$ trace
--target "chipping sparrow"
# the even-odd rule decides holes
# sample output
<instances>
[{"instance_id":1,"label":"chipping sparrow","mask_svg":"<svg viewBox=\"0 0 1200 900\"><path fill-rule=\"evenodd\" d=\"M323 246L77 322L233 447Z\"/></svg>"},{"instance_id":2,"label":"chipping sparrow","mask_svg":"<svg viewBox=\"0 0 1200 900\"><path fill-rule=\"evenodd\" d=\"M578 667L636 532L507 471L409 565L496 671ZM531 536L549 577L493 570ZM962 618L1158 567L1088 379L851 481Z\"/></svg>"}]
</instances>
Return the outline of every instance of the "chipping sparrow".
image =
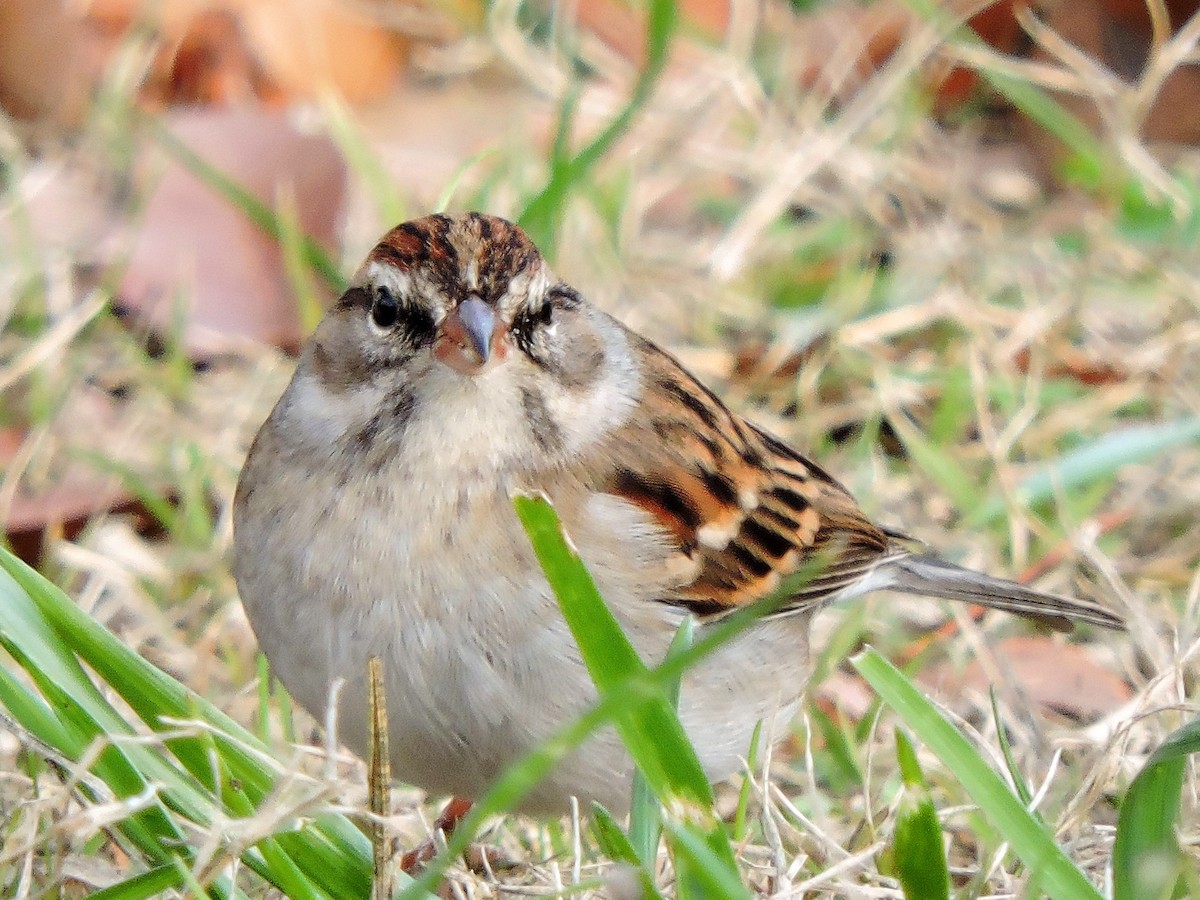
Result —
<instances>
[{"instance_id":1,"label":"chipping sparrow","mask_svg":"<svg viewBox=\"0 0 1200 900\"><path fill-rule=\"evenodd\" d=\"M644 660L659 662L684 615L707 621L769 595L783 577L820 552L831 561L781 612L764 619L686 675L679 713L710 778L720 780L737 770L757 721L784 723L793 713L810 672L808 633L812 614L823 604L880 588L974 602L1067 625L1070 619L1120 629L1121 618L1098 606L1041 593L910 551L903 536L872 524L843 486L804 456L734 413L668 354L597 309L553 275L524 232L500 218L471 214L429 217L401 225L384 236L309 341L290 384L257 436L239 481L235 509L235 575L249 618L274 671L301 705L323 720L332 680L341 676L339 736L360 754L368 747L365 674L372 654L384 660L394 774L436 795L479 796L509 764L595 701L595 690L509 501L514 492L540 491L550 498L608 604ZM525 801L528 811L562 813L571 794L619 812L627 808L631 763L613 731L601 732L557 767Z\"/></svg>"}]
</instances>

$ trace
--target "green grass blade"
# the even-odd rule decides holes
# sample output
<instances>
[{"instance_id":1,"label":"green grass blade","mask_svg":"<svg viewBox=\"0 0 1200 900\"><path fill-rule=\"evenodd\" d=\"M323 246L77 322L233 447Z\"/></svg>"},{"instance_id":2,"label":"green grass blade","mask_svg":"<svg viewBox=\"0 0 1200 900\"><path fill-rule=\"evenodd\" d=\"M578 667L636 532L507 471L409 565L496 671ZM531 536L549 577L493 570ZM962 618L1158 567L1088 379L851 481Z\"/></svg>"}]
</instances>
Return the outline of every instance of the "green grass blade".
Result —
<instances>
[{"instance_id":1,"label":"green grass blade","mask_svg":"<svg viewBox=\"0 0 1200 900\"><path fill-rule=\"evenodd\" d=\"M592 802L592 822L593 830L603 852L611 860L617 862L625 862L641 868L643 864L639 854L631 842L629 837L612 815L600 804Z\"/></svg>"},{"instance_id":2,"label":"green grass blade","mask_svg":"<svg viewBox=\"0 0 1200 900\"><path fill-rule=\"evenodd\" d=\"M347 103L333 91L322 93L320 100L330 135L347 163L349 170L373 205L382 228L390 228L402 222L408 217L405 202L396 180L387 169L354 119L354 113Z\"/></svg>"},{"instance_id":3,"label":"green grass blade","mask_svg":"<svg viewBox=\"0 0 1200 900\"><path fill-rule=\"evenodd\" d=\"M7 709L17 721L68 759L77 760L94 741L108 742L96 759L92 769L117 798L137 797L147 791L149 779L142 773L150 752L134 744L121 750L113 741L132 732L101 696L72 655L54 641L54 635L38 617L27 594L7 574L0 574L0 643L32 679L47 702L40 708L24 702ZM184 837L163 805L157 803L130 816L123 831L153 863L165 863L171 855L164 849ZM38 733L34 729L45 725L44 709L52 709L57 724ZM35 716L25 721L20 715L31 710ZM143 763L141 768L133 763L135 759ZM8 552L0 549L0 558Z\"/></svg>"},{"instance_id":4,"label":"green grass blade","mask_svg":"<svg viewBox=\"0 0 1200 900\"><path fill-rule=\"evenodd\" d=\"M637 869L643 898L662 898L653 881L653 868L648 868L629 837L607 810L598 804L592 803L592 821L593 831L600 846L607 858L615 862L623 862Z\"/></svg>"},{"instance_id":5,"label":"green grass blade","mask_svg":"<svg viewBox=\"0 0 1200 900\"><path fill-rule=\"evenodd\" d=\"M0 639L13 658L26 669L47 703L33 705L28 694L10 691L11 677L0 682L10 715L65 757L76 760L91 741L104 740L108 745L93 764L93 771L118 798L143 794L147 784L157 785L161 801L131 816L119 827L152 865L172 862L176 852L189 852L184 830L175 823L177 815L204 826L218 809L248 812L272 791L276 771L261 758L267 749L243 728L139 656L78 608L64 593L8 552L0 549ZM327 896L365 896L369 893L371 862L368 841L347 821L324 817L300 830L276 836L278 845L293 861L248 851L245 862L273 883L288 881L302 894L304 880ZM215 729L201 737L169 738L159 746L122 739L133 731L103 696L78 662L82 660L135 710L154 731L168 726L164 719L203 719ZM214 794L213 777L221 778L220 795ZM46 719L47 708L54 713L56 726ZM304 873L303 881L292 872L296 867Z\"/></svg>"},{"instance_id":6,"label":"green grass blade","mask_svg":"<svg viewBox=\"0 0 1200 900\"><path fill-rule=\"evenodd\" d=\"M915 463L943 490L947 493L959 509L968 510L976 508L981 495L981 488L947 448L934 444L901 413L888 419Z\"/></svg>"},{"instance_id":7,"label":"green grass blade","mask_svg":"<svg viewBox=\"0 0 1200 900\"><path fill-rule=\"evenodd\" d=\"M13 721L38 740L50 747L57 748L76 746L75 739L59 719L51 707L17 680L5 667L0 666L0 706L8 710Z\"/></svg>"},{"instance_id":8,"label":"green grass blade","mask_svg":"<svg viewBox=\"0 0 1200 900\"><path fill-rule=\"evenodd\" d=\"M72 455L85 462L101 473L113 475L119 479L122 487L131 493L153 518L160 525L169 533L177 534L179 514L173 504L154 486L131 466L120 460L98 453L85 450L75 450Z\"/></svg>"},{"instance_id":9,"label":"green grass blade","mask_svg":"<svg viewBox=\"0 0 1200 900\"><path fill-rule=\"evenodd\" d=\"M662 664L647 672L633 675L629 680L602 694L597 705L565 725L558 733L508 768L454 831L445 849L429 862L421 876L399 895L399 900L422 898L435 886L451 861L462 855L488 818L514 808L528 792L559 760L589 737L594 731L623 715L630 707L650 697L660 696L692 666L752 627L764 616L770 615L787 602L792 593L825 567L819 559L789 578L778 593L750 607L744 608L699 631L692 647L665 658ZM550 532L552 541L562 541L561 533L556 526Z\"/></svg>"},{"instance_id":10,"label":"green grass blade","mask_svg":"<svg viewBox=\"0 0 1200 900\"><path fill-rule=\"evenodd\" d=\"M516 497L514 505L597 688L603 693L648 676L648 671L599 594L583 562L568 543L553 508L544 498ZM736 862L725 829L714 817L711 785L665 691L650 693L624 710L614 723L622 740L660 802L686 821L689 834L703 834L708 853L704 860L722 867L725 877L740 884ZM682 659L691 643L691 631L685 627L678 633L667 655L668 659ZM666 685L677 701L678 679ZM648 844L649 835L639 835Z\"/></svg>"},{"instance_id":11,"label":"green grass blade","mask_svg":"<svg viewBox=\"0 0 1200 900\"><path fill-rule=\"evenodd\" d=\"M550 177L543 189L528 202L518 221L544 253L552 257L560 219L572 189L584 181L591 171L628 127L651 94L666 64L670 42L677 25L676 0L648 0L646 35L647 58L625 106L593 140L573 158L561 160L567 127L574 109L574 96L568 94L551 167Z\"/></svg>"},{"instance_id":12,"label":"green grass blade","mask_svg":"<svg viewBox=\"0 0 1200 900\"><path fill-rule=\"evenodd\" d=\"M539 561L557 597L565 619L581 651L586 666L598 690L604 693L648 671L600 596L584 564L567 543L557 517L549 503L541 498L519 497L514 500L517 513L530 538ZM707 812L713 804L712 790L699 760L664 692L631 706L615 725L651 788L664 803L681 802Z\"/></svg>"},{"instance_id":13,"label":"green grass blade","mask_svg":"<svg viewBox=\"0 0 1200 900\"><path fill-rule=\"evenodd\" d=\"M957 777L959 782L1028 868L1039 873L1043 889L1056 900L1101 900L1099 892L1058 846L1046 827L1022 805L1003 780L968 742L936 709L933 705L906 677L869 646L850 661L883 699Z\"/></svg>"},{"instance_id":14,"label":"green grass blade","mask_svg":"<svg viewBox=\"0 0 1200 900\"><path fill-rule=\"evenodd\" d=\"M752 784L751 780L748 776L743 781L740 787L731 832L732 840L736 843L742 843L750 832L747 817ZM762 722L760 721L753 731L747 757L748 768L751 773L757 773L760 762L760 743L762 735Z\"/></svg>"},{"instance_id":15,"label":"green grass blade","mask_svg":"<svg viewBox=\"0 0 1200 900\"><path fill-rule=\"evenodd\" d=\"M832 790L842 796L862 791L864 780L852 743L839 722L819 708L813 708L809 716L823 737L824 751L818 754L814 762L819 766L818 770L828 781Z\"/></svg>"},{"instance_id":16,"label":"green grass blade","mask_svg":"<svg viewBox=\"0 0 1200 900\"><path fill-rule=\"evenodd\" d=\"M702 830L687 823L668 820L664 825L673 854L676 879L676 896L681 900L749 900L750 894L739 878L736 868L730 869Z\"/></svg>"},{"instance_id":17,"label":"green grass blade","mask_svg":"<svg viewBox=\"0 0 1200 900\"><path fill-rule=\"evenodd\" d=\"M455 830L444 851L428 864L422 875L400 895L399 900L414 900L425 895L435 886L448 865L462 854L488 818L515 807L525 795L559 760L589 737L594 731L614 720L630 705L655 692L663 690L691 666L745 631L784 602L786 597L781 595L753 608L741 610L717 625L707 629L690 649L666 660L660 666L603 695L597 705L563 727L555 736L511 766L473 807L471 812Z\"/></svg>"},{"instance_id":18,"label":"green grass blade","mask_svg":"<svg viewBox=\"0 0 1200 900\"><path fill-rule=\"evenodd\" d=\"M661 807L654 793L640 769L634 771L629 823L629 838L636 851L638 859L647 865L651 865L656 857L661 836Z\"/></svg>"},{"instance_id":19,"label":"green grass blade","mask_svg":"<svg viewBox=\"0 0 1200 900\"><path fill-rule=\"evenodd\" d=\"M312 270L293 190L279 192L277 198L278 211L274 215L280 229L276 240L279 247L289 288L294 300L302 336L308 336L315 330L324 314L322 299L312 277Z\"/></svg>"},{"instance_id":20,"label":"green grass blade","mask_svg":"<svg viewBox=\"0 0 1200 900\"><path fill-rule=\"evenodd\" d=\"M1015 492L1018 502L1027 506L1053 498L1056 492L1076 489L1110 475L1121 466L1153 457L1176 447L1200 441L1200 416L1171 422L1132 427L1107 434L1040 467L1018 485ZM976 526L998 519L1006 514L1005 504L997 498L979 507L966 518L969 525Z\"/></svg>"},{"instance_id":21,"label":"green grass blade","mask_svg":"<svg viewBox=\"0 0 1200 900\"><path fill-rule=\"evenodd\" d=\"M436 887L447 867L467 850L471 841L490 817L502 814L517 807L520 802L557 763L598 729L617 718L628 704L637 700L647 690L661 683L655 679L636 682L603 698L599 704L562 728L556 735L528 753L505 771L484 796L474 803L470 812L455 829L444 850L428 863L420 876L400 893L398 900L416 900L427 897Z\"/></svg>"},{"instance_id":22,"label":"green grass blade","mask_svg":"<svg viewBox=\"0 0 1200 900\"><path fill-rule=\"evenodd\" d=\"M657 858L661 831L661 806L639 767L634 773L630 814L629 837L643 863L652 870ZM668 656L675 655L684 651L693 644L695 620L690 616L686 616L681 624L668 650ZM677 712L681 687L681 678L668 685L667 695L671 708Z\"/></svg>"},{"instance_id":23,"label":"green grass blade","mask_svg":"<svg viewBox=\"0 0 1200 900\"><path fill-rule=\"evenodd\" d=\"M1030 82L1005 73L982 67L975 70L1019 110L1063 143L1075 157L1073 168L1092 186L1098 183L1103 169L1103 154L1099 140L1087 125L1051 96Z\"/></svg>"},{"instance_id":24,"label":"green grass blade","mask_svg":"<svg viewBox=\"0 0 1200 900\"><path fill-rule=\"evenodd\" d=\"M339 895L332 895L320 889L308 876L294 858L285 851L275 838L268 838L256 844L256 849L262 854L264 861L272 876L272 881L291 900L337 900Z\"/></svg>"},{"instance_id":25,"label":"green grass blade","mask_svg":"<svg viewBox=\"0 0 1200 900\"><path fill-rule=\"evenodd\" d=\"M994 721L997 731L997 738L1008 773L1019 798L1024 806L1028 807L1032 804L1033 796L1023 775L1017 766L1006 731L1002 723L996 689L993 684L989 692Z\"/></svg>"},{"instance_id":26,"label":"green grass blade","mask_svg":"<svg viewBox=\"0 0 1200 900\"><path fill-rule=\"evenodd\" d=\"M161 895L167 891L179 887L183 881L182 875L174 865L162 865L104 889L91 893L92 900L143 900Z\"/></svg>"},{"instance_id":27,"label":"green grass blade","mask_svg":"<svg viewBox=\"0 0 1200 900\"><path fill-rule=\"evenodd\" d=\"M451 205L455 199L467 174L478 166L485 160L498 153L498 149L494 147L486 147L462 162L452 174L435 201L433 211L437 213L443 213L454 210ZM402 219L395 219L399 223Z\"/></svg>"},{"instance_id":28,"label":"green grass blade","mask_svg":"<svg viewBox=\"0 0 1200 900\"><path fill-rule=\"evenodd\" d=\"M907 900L950 900L950 879L940 823L913 746L902 729L895 730L897 757L904 785L896 814L892 851L893 865Z\"/></svg>"},{"instance_id":29,"label":"green grass blade","mask_svg":"<svg viewBox=\"0 0 1200 900\"><path fill-rule=\"evenodd\" d=\"M1196 720L1172 733L1155 751L1131 784L1121 804L1113 853L1114 900L1164 900L1176 895L1185 864L1175 831L1178 818L1187 756L1200 752L1200 720Z\"/></svg>"},{"instance_id":30,"label":"green grass blade","mask_svg":"<svg viewBox=\"0 0 1200 900\"><path fill-rule=\"evenodd\" d=\"M609 691L647 676L648 670L602 599L583 561L570 547L551 504L542 498L516 497L514 505L565 618L598 690ZM659 690L626 707L613 724L657 799L677 816L682 816L696 832L705 834L709 851L736 881L737 867L725 829L713 814L713 788L665 692ZM676 642L670 655L676 660L687 651ZM648 843L648 834L639 836ZM667 688L677 690L677 684Z\"/></svg>"},{"instance_id":31,"label":"green grass blade","mask_svg":"<svg viewBox=\"0 0 1200 900\"><path fill-rule=\"evenodd\" d=\"M250 734L132 651L73 604L67 596L6 551L0 551L0 566L20 589L0 611L0 632L26 655L32 667L44 675L43 691L63 691L60 708L77 712L94 723L95 734L120 735L132 733L130 726L107 703L65 647L69 647L125 699L153 730L164 729L163 718L191 719L198 709L211 721L251 747L256 743ZM175 799L186 804L188 815L204 817L203 802L198 800L195 782L182 780L179 772L157 771L155 779L185 792ZM239 766L238 776L257 800L269 791L272 779L270 772L258 764ZM139 767L161 768L161 761L135 744L126 750L139 759ZM199 757L191 771L202 782L211 769L203 748L199 748ZM187 751L191 744L188 738L169 742L174 752ZM69 636L69 642L56 639L60 636Z\"/></svg>"}]
</instances>

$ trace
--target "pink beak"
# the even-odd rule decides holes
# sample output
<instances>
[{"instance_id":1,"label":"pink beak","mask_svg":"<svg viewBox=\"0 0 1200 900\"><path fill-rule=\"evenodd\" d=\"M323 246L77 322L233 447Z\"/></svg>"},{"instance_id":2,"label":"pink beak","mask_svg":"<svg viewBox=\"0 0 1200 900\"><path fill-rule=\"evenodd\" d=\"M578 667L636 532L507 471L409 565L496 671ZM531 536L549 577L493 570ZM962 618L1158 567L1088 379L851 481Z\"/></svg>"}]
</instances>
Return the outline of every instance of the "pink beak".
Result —
<instances>
[{"instance_id":1,"label":"pink beak","mask_svg":"<svg viewBox=\"0 0 1200 900\"><path fill-rule=\"evenodd\" d=\"M473 375L480 374L492 358L502 358L504 348L499 339L498 320L492 307L475 295L468 295L441 323L439 335L435 345L435 356L441 361L462 374Z\"/></svg>"}]
</instances>

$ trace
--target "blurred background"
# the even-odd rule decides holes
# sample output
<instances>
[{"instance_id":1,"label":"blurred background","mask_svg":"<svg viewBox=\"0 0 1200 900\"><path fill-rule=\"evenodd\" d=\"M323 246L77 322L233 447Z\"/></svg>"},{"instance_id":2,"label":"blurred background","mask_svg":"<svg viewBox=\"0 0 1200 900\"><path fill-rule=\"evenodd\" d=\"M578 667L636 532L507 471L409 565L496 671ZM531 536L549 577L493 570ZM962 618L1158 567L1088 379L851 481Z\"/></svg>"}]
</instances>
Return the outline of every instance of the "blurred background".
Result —
<instances>
[{"instance_id":1,"label":"blurred background","mask_svg":"<svg viewBox=\"0 0 1200 900\"><path fill-rule=\"evenodd\" d=\"M990 739L989 681L1018 712L1008 726L1030 771L1046 776L1068 754L1049 806L1085 870L1102 872L1111 842L1114 790L1193 706L1200 607L1200 2L1156 0L943 0L576 0L570 3L452 0L1 0L0 15L0 505L8 542L132 648L245 723L259 715L255 648L228 571L229 503L246 445L288 379L298 345L378 236L398 222L437 210L483 210L521 221L560 274L589 298L670 349L740 411L812 452L884 521L902 523L951 559L1106 603L1132 619L1130 639L1052 636L997 617L951 615L941 605L878 600L821 620L823 655L807 712L776 760L782 781L818 789L804 807L834 847L856 847L870 814L873 698L841 658L869 638ZM63 888L80 897L132 871L98 824L55 833L56 818L82 801L49 772L23 766L30 747L0 729L0 788L0 891ZM773 890L815 876L840 856L789 830L761 851ZM986 845L951 821L952 862L981 893L1013 891L1024 877L1018 865L981 865ZM514 880L544 888L554 840L529 825L496 837L526 866ZM346 805L361 802L358 764L342 759ZM888 875L870 866L845 878L886 888ZM488 897L487 882L463 871L460 889ZM1192 815L1183 842L1193 856L1200 845ZM937 784L946 805L961 800L951 781Z\"/></svg>"}]
</instances>

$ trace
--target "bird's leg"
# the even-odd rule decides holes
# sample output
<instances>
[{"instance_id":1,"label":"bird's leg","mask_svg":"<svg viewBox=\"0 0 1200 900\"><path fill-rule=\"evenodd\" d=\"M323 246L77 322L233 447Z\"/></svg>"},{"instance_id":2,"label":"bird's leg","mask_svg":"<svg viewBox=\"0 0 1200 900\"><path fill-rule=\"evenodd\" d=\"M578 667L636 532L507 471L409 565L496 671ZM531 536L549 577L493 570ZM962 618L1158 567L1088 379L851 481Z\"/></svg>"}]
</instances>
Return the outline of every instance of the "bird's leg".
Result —
<instances>
[{"instance_id":1,"label":"bird's leg","mask_svg":"<svg viewBox=\"0 0 1200 900\"><path fill-rule=\"evenodd\" d=\"M407 874L416 875L437 853L436 834L440 831L446 838L450 837L457 826L472 808L472 801L462 798L455 797L448 802L434 823L434 836L424 842L404 855L399 866Z\"/></svg>"}]
</instances>

